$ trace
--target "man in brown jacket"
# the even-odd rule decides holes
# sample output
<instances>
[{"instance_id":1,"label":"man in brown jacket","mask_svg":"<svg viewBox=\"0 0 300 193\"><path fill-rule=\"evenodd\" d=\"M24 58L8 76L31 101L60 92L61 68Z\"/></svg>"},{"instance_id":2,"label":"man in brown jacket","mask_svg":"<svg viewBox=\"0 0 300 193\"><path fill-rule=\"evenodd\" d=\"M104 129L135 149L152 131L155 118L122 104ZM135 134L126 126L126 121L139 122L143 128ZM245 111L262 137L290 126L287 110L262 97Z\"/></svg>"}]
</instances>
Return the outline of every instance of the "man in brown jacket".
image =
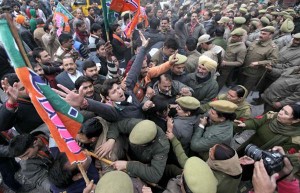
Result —
<instances>
[{"instance_id":1,"label":"man in brown jacket","mask_svg":"<svg viewBox=\"0 0 300 193\"><path fill-rule=\"evenodd\" d=\"M229 84L230 82L231 77L230 75L235 67L241 66L244 62L247 51L245 44L242 40L243 34L244 34L244 30L240 28L238 28L231 32L231 38L226 50L224 59L221 64L221 66L219 69L220 76L218 76L217 81L219 85L219 90L221 90L225 83Z\"/></svg>"},{"instance_id":2,"label":"man in brown jacket","mask_svg":"<svg viewBox=\"0 0 300 193\"><path fill-rule=\"evenodd\" d=\"M247 53L242 71L239 75L238 83L246 87L249 91L253 91L256 85L259 81L265 74L266 70L264 66L268 64L273 64L277 62L278 58L278 49L276 45L272 42L272 37L275 31L275 28L271 26L266 27L261 29L261 32L258 40L256 40L247 48Z\"/></svg>"}]
</instances>

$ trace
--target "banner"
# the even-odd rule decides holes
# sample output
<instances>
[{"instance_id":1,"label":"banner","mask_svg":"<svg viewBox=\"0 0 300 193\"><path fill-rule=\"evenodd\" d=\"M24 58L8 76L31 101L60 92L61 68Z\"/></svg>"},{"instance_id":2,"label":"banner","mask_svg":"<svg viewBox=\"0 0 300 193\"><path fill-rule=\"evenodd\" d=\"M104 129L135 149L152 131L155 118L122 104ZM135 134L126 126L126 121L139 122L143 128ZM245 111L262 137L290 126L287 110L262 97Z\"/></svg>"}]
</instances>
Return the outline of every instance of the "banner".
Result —
<instances>
[{"instance_id":1,"label":"banner","mask_svg":"<svg viewBox=\"0 0 300 193\"><path fill-rule=\"evenodd\" d=\"M64 32L70 32L71 30L69 23L69 19L70 20L74 18L72 14L60 3L58 2L57 6L55 10L54 17L53 15L54 19L55 17L56 23L52 25L56 25L57 29L57 34L59 37L61 33Z\"/></svg>"},{"instance_id":2,"label":"banner","mask_svg":"<svg viewBox=\"0 0 300 193\"><path fill-rule=\"evenodd\" d=\"M15 42L8 24L6 20L0 19L0 43L1 41L14 67L18 77L23 84L31 99L31 101L41 118L47 125L53 138L61 152L65 152L68 158L71 163L78 162L82 162L86 160L86 156L81 150L77 143L74 139L80 128L84 117L74 108L69 105L54 92L37 74L27 67L25 62Z\"/></svg>"},{"instance_id":3,"label":"banner","mask_svg":"<svg viewBox=\"0 0 300 193\"><path fill-rule=\"evenodd\" d=\"M117 12L122 13L120 12L130 11L134 12L138 9L139 5L139 0L112 0L111 2L110 9Z\"/></svg>"}]
</instances>

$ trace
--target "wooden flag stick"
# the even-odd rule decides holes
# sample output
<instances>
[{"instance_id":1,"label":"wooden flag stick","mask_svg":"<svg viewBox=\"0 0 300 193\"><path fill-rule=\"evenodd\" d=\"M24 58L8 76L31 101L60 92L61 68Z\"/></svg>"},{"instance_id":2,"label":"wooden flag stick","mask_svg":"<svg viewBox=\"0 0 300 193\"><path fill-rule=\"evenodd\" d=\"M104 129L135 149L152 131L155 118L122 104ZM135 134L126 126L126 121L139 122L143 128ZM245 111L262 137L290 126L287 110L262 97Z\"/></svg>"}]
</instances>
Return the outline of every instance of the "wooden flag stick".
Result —
<instances>
[{"instance_id":1,"label":"wooden flag stick","mask_svg":"<svg viewBox=\"0 0 300 193\"><path fill-rule=\"evenodd\" d=\"M113 162L109 160L104 158L100 158L94 153L87 150L84 151L88 154L86 155L88 155L98 159L99 160L109 165L111 165Z\"/></svg>"},{"instance_id":2,"label":"wooden flag stick","mask_svg":"<svg viewBox=\"0 0 300 193\"><path fill-rule=\"evenodd\" d=\"M99 158L96 154L91 152L87 150L85 150L86 154L90 156L94 157L107 164L111 165L113 162L107 159L103 158ZM141 180L139 177L138 179L153 187L156 187L160 189L164 190L166 190L157 184ZM127 172L126 169L124 172L128 173Z\"/></svg>"},{"instance_id":3,"label":"wooden flag stick","mask_svg":"<svg viewBox=\"0 0 300 193\"><path fill-rule=\"evenodd\" d=\"M77 163L77 165L83 177L86 184L89 184L90 181L86 173L86 172L83 167L81 163Z\"/></svg>"},{"instance_id":4,"label":"wooden flag stick","mask_svg":"<svg viewBox=\"0 0 300 193\"><path fill-rule=\"evenodd\" d=\"M28 58L22 42L21 38L20 38L17 30L13 22L11 15L8 12L7 14L6 12L5 17L8 23L10 29L17 45L20 52L27 66L28 67L32 69L33 69L30 62Z\"/></svg>"}]
</instances>

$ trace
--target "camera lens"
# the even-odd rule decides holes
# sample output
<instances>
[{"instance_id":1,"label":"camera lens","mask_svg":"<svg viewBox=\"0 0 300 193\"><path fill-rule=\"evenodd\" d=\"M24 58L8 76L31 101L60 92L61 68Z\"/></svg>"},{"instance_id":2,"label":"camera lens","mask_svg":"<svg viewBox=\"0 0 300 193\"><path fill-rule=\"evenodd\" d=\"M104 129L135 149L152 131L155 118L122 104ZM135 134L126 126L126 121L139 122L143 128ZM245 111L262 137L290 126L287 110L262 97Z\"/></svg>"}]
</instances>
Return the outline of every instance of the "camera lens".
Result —
<instances>
[{"instance_id":1,"label":"camera lens","mask_svg":"<svg viewBox=\"0 0 300 193\"><path fill-rule=\"evenodd\" d=\"M252 144L250 144L246 146L245 150L245 154L253 159L253 160L258 161L261 159L262 155L262 150L261 150L256 146Z\"/></svg>"}]
</instances>

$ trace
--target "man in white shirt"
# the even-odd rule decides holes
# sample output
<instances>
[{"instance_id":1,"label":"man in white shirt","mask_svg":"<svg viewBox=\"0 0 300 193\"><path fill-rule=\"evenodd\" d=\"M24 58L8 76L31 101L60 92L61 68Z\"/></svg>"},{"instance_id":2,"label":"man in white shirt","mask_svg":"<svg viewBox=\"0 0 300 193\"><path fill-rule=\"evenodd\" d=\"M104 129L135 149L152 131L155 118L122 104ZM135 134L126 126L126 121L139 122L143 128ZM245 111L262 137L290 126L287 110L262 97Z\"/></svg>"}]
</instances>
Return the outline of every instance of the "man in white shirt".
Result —
<instances>
[{"instance_id":1,"label":"man in white shirt","mask_svg":"<svg viewBox=\"0 0 300 193\"><path fill-rule=\"evenodd\" d=\"M70 90L76 89L75 88L75 82L77 79L79 77L83 75L78 69L77 71L77 66L74 61L72 57L68 55L66 55L63 59L63 64L62 64L64 71L55 77L57 83L62 85L66 87Z\"/></svg>"}]
</instances>

